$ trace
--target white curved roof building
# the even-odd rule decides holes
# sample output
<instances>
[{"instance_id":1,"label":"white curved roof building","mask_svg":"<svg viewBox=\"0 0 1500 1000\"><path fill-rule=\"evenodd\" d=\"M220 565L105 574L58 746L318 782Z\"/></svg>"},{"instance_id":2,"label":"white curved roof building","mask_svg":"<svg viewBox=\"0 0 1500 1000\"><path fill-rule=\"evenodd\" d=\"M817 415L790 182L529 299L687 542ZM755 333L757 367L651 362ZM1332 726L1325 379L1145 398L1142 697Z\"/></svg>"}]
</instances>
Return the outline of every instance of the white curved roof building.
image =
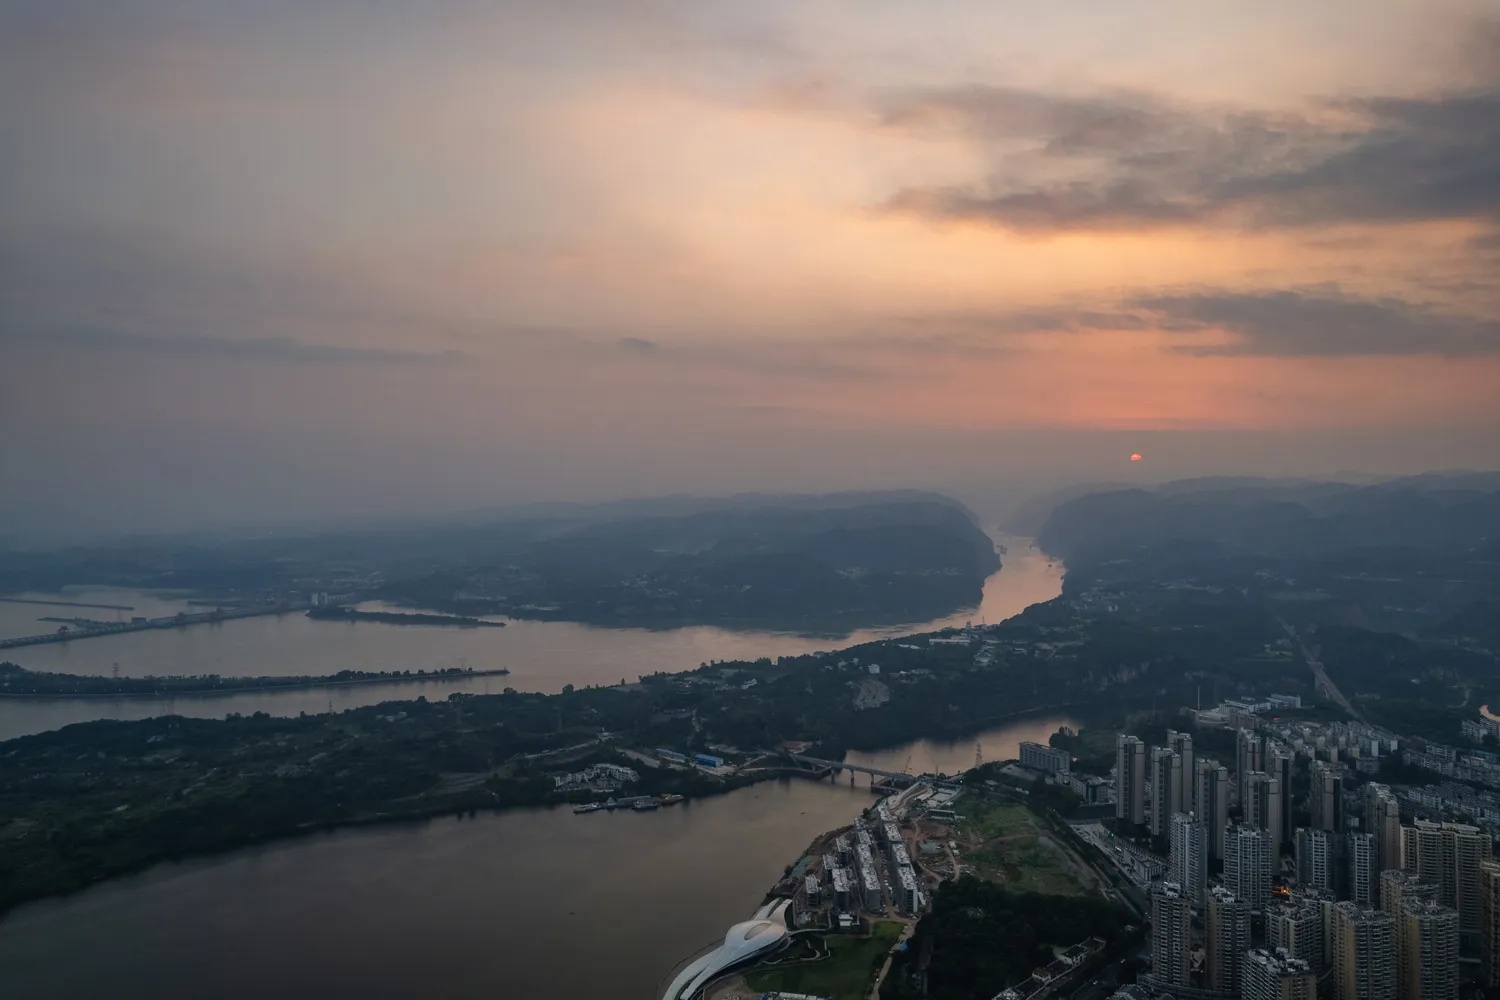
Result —
<instances>
[{"instance_id":1,"label":"white curved roof building","mask_svg":"<svg viewBox=\"0 0 1500 1000\"><path fill-rule=\"evenodd\" d=\"M790 938L784 912L792 901L781 900L762 907L753 919L733 925L726 934L723 944L692 962L677 975L664 995L662 1000L693 1000L704 986L730 968L783 947Z\"/></svg>"}]
</instances>

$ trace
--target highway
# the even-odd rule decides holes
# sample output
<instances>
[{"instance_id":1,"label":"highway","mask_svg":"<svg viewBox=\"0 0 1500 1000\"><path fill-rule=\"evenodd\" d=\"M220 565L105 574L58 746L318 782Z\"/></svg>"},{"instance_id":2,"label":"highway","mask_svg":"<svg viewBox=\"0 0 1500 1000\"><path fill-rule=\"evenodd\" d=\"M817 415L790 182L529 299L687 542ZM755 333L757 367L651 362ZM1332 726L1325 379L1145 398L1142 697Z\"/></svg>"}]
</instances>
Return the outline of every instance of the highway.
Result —
<instances>
[{"instance_id":1,"label":"highway","mask_svg":"<svg viewBox=\"0 0 1500 1000\"><path fill-rule=\"evenodd\" d=\"M1315 677L1315 688L1324 693L1349 714L1362 722L1366 721L1337 687L1328 677L1320 660L1316 648L1310 649L1291 625L1284 621L1279 621L1283 628L1291 639L1297 643L1307 664Z\"/></svg>"}]
</instances>

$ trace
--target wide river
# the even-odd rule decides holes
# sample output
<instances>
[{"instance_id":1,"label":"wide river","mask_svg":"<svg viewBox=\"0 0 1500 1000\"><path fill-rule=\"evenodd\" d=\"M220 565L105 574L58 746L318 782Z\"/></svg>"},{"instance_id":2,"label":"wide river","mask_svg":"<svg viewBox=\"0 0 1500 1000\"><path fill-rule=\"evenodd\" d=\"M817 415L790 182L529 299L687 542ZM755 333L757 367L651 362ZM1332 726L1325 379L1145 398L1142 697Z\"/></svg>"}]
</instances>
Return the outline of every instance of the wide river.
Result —
<instances>
[{"instance_id":1,"label":"wide river","mask_svg":"<svg viewBox=\"0 0 1500 1000\"><path fill-rule=\"evenodd\" d=\"M134 719L166 714L218 717L230 712L290 715L338 710L421 695L439 699L452 692L497 693L505 687L554 693L567 685L614 684L652 672L689 670L706 661L794 655L975 621L995 623L1059 594L1063 569L1021 539L1000 538L1007 547L1002 569L986 580L980 606L945 618L836 638L704 627L656 630L600 628L565 622L512 621L502 630L316 621L298 613L17 648L0 652L0 657L34 670L105 676L116 670L122 676L219 674L224 676L323 675L346 669L395 670L465 666L480 669L506 667L511 674L459 682L365 686L183 698L55 699L0 699L0 740L100 718ZM42 616L111 619L172 614L187 605L166 595L119 589L76 589L60 595L28 594L22 597L132 606L132 612L0 602L0 637L54 631L59 624L39 621Z\"/></svg>"},{"instance_id":2,"label":"wide river","mask_svg":"<svg viewBox=\"0 0 1500 1000\"><path fill-rule=\"evenodd\" d=\"M0 920L0 995L10 1000L121 998L256 1000L324 1000L329 997L539 1000L656 1000L673 965L750 915L769 888L817 834L846 823L872 801L867 786L788 779L649 813L574 815L568 810L532 810L328 834L155 869L62 899L31 904ZM971 763L976 739L991 760L1016 756L1019 740L1040 740L1072 720L1061 716L1025 720L952 744L916 743L875 757L950 772Z\"/></svg>"},{"instance_id":3,"label":"wide river","mask_svg":"<svg viewBox=\"0 0 1500 1000\"><path fill-rule=\"evenodd\" d=\"M569 810L532 810L331 833L158 868L65 898L28 905L0 920L0 998L244 998L409 997L544 1000L603 997L654 1000L674 965L750 914L783 870L817 834L848 822L871 801L867 787L788 779L649 813L575 815ZM210 698L0 701L0 739L94 718L134 718L166 712L212 716L231 711L314 712L457 690L558 690L565 684L617 683L651 671L691 669L706 660L788 655L977 620L997 622L1058 593L1062 570L1021 540L1008 540L1004 568L986 582L981 607L947 619L835 639L717 629L611 630L564 623L517 622L504 629L469 630L317 622L295 615L18 649L6 656L34 669L96 674L323 674L346 668L509 667L511 675L459 684L392 685ZM953 742L919 741L850 760L950 773L972 764L976 741L987 759L1014 757L1021 739L1043 740L1070 718L1027 719ZM111 611L0 604L0 636L41 632L40 615L112 617ZM182 606L169 596L112 590L68 592L65 599L136 607L130 614L164 615Z\"/></svg>"}]
</instances>

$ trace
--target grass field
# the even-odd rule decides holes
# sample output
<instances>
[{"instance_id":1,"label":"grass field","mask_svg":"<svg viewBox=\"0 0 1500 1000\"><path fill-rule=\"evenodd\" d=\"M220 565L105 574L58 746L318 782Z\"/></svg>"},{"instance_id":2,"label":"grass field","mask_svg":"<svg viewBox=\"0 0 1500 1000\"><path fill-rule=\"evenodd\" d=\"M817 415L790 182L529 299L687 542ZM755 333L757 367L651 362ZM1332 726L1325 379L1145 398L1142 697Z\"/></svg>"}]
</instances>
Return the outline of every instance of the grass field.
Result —
<instances>
[{"instance_id":1,"label":"grass field","mask_svg":"<svg viewBox=\"0 0 1500 1000\"><path fill-rule=\"evenodd\" d=\"M859 1000L866 996L873 976L900 935L903 925L896 921L876 921L869 938L856 938L829 934L825 939L830 955L828 959L812 963L754 971L744 977L748 987L758 992L778 991L830 996L838 1000Z\"/></svg>"},{"instance_id":2,"label":"grass field","mask_svg":"<svg viewBox=\"0 0 1500 1000\"><path fill-rule=\"evenodd\" d=\"M1029 809L1019 804L998 802L971 795L964 800L964 821L957 832L963 849L959 862L973 868L976 875L985 880L1003 883L1016 889L1055 895L1076 895L1085 893L1085 888L1071 872L1067 855Z\"/></svg>"}]
</instances>

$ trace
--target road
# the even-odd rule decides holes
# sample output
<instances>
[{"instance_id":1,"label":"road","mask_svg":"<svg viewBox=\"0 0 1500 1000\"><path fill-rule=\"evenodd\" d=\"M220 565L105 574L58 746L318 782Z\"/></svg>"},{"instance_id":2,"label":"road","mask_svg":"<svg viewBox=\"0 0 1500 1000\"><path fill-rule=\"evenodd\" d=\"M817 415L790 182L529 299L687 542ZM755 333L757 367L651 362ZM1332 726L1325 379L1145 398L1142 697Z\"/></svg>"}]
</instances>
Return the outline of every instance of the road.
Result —
<instances>
[{"instance_id":1,"label":"road","mask_svg":"<svg viewBox=\"0 0 1500 1000\"><path fill-rule=\"evenodd\" d=\"M1129 960L1129 956L1110 963L1097 973L1094 978L1084 983L1071 994L1070 1000L1103 1000L1117 989L1123 968Z\"/></svg>"},{"instance_id":2,"label":"road","mask_svg":"<svg viewBox=\"0 0 1500 1000\"><path fill-rule=\"evenodd\" d=\"M244 609L219 609L209 612L182 614L158 618L133 620L129 622L107 623L85 628L69 628L65 626L56 632L0 639L0 650L34 645L58 643L145 630L178 628L196 624L213 623L242 618L285 614L295 610L283 604L275 607L260 607Z\"/></svg>"},{"instance_id":3,"label":"road","mask_svg":"<svg viewBox=\"0 0 1500 1000\"><path fill-rule=\"evenodd\" d=\"M1315 648L1310 649L1292 626L1286 622L1278 620L1289 637L1297 643L1307 664L1314 675L1316 689L1322 691L1349 714L1363 723L1365 720L1327 675L1321 662L1318 658L1319 649Z\"/></svg>"},{"instance_id":4,"label":"road","mask_svg":"<svg viewBox=\"0 0 1500 1000\"><path fill-rule=\"evenodd\" d=\"M1099 849L1106 859L1120 871L1132 885L1143 891L1149 888L1152 873L1165 866L1165 860L1142 850L1122 839L1113 836L1099 823L1075 824L1073 828L1079 835Z\"/></svg>"},{"instance_id":5,"label":"road","mask_svg":"<svg viewBox=\"0 0 1500 1000\"><path fill-rule=\"evenodd\" d=\"M879 1000L881 987L892 963L897 946L911 937L915 930L916 922L914 918L911 922L906 922L900 935L887 954L878 972L867 1000Z\"/></svg>"}]
</instances>

